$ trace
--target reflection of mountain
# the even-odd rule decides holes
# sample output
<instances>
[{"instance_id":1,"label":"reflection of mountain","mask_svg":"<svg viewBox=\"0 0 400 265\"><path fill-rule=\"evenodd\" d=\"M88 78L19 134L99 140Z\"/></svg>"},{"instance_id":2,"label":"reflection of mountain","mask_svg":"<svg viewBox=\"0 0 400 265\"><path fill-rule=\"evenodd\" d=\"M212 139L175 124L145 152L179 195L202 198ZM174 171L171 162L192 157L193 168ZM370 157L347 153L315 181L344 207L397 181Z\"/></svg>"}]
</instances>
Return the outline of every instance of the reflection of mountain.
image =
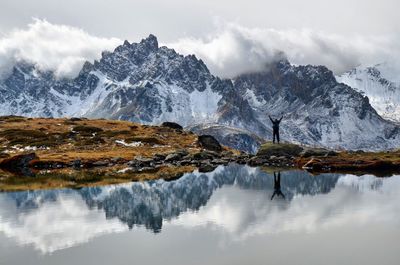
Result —
<instances>
[{"instance_id":1,"label":"reflection of mountain","mask_svg":"<svg viewBox=\"0 0 400 265\"><path fill-rule=\"evenodd\" d=\"M143 226L155 233L174 225L189 228L203 225L222 228L234 239L240 240L253 235L262 235L266 233L282 233L288 231L314 231L320 228L351 223L361 223L399 220L398 215L400 211L399 196L400 177L395 177L384 179L368 176L357 177L352 175L341 176L333 174L326 174L315 177L301 171L281 172L281 189L287 200L281 198L270 200L274 190L273 174L264 172L258 168L252 168L245 166L231 165L227 167L220 167L210 173L190 173L175 181L167 182L162 180L140 183L130 183L112 186L85 188L78 190L67 189L59 190L0 193L0 233L15 240L18 244L31 244L37 249L45 253L81 244L101 235L125 231L130 227Z\"/></svg>"},{"instance_id":2,"label":"reflection of mountain","mask_svg":"<svg viewBox=\"0 0 400 265\"><path fill-rule=\"evenodd\" d=\"M227 167L220 167L214 172L205 174L199 173L190 173L175 181L167 182L162 180L140 183L133 183L116 186L84 188L77 191L89 207L104 210L107 218L117 218L131 228L135 225L143 226L155 232L161 231L163 219L169 220L188 210L196 211L206 204L214 191L224 185L234 185L244 189L264 190L270 193L273 191L273 175L264 172L259 169L236 165L231 165ZM339 175L329 174L319 177L313 177L302 171L292 171L282 173L281 186L286 198L290 199L297 194L308 194L312 195L329 192L336 184ZM54 190L48 191L9 193L7 196L15 200L17 208L24 209L35 209L45 202L54 202L61 193L66 194L76 191L68 190Z\"/></svg>"}]
</instances>

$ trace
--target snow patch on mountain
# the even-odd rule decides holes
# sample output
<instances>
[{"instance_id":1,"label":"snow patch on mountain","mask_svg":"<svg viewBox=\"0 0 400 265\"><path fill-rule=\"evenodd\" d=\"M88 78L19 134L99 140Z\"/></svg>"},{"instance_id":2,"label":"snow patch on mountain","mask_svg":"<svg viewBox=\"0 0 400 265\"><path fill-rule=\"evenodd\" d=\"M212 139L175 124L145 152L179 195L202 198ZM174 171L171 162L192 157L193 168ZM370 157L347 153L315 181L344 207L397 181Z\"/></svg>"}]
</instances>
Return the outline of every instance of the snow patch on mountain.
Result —
<instances>
[{"instance_id":1,"label":"snow patch on mountain","mask_svg":"<svg viewBox=\"0 0 400 265\"><path fill-rule=\"evenodd\" d=\"M365 94L369 99L371 104L382 117L395 121L400 122L400 75L389 63L383 63L372 66L360 66L348 72L336 77L338 81L347 84L361 93Z\"/></svg>"},{"instance_id":2,"label":"snow patch on mountain","mask_svg":"<svg viewBox=\"0 0 400 265\"><path fill-rule=\"evenodd\" d=\"M166 121L176 122L186 127L197 129L199 133L209 133L217 137L221 142L244 151L254 152L263 140L271 139L271 123L268 116L279 117L284 116L281 126L281 140L311 145L338 148L376 150L395 148L400 145L400 128L395 123L382 119L372 107L368 98L346 85L338 83L330 70L322 66L295 66L284 60L272 63L262 72L243 74L231 80L223 80L211 74L204 63L193 55L183 56L166 47L159 47L156 36L151 35L137 44L126 41L112 52L103 52L101 58L93 63L85 63L77 77L72 79L58 79L53 72L43 71L28 63L18 63L8 77L0 81L0 115L16 115L46 117L78 117L118 119L156 125ZM385 84L388 92L399 90ZM379 108L383 104L377 104L378 113L382 113ZM201 126L212 123L214 126ZM376 99L380 92L376 92Z\"/></svg>"}]
</instances>

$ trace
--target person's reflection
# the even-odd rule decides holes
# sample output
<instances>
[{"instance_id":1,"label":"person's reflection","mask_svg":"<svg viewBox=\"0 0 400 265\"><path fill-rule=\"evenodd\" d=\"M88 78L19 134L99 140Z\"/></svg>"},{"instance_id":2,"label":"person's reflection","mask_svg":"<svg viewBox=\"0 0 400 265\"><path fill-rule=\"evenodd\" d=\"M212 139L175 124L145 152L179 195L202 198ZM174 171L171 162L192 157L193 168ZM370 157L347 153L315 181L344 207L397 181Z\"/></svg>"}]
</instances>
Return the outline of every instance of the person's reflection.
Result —
<instances>
[{"instance_id":1,"label":"person's reflection","mask_svg":"<svg viewBox=\"0 0 400 265\"><path fill-rule=\"evenodd\" d=\"M272 201L275 195L278 197L281 196L284 200L285 198L285 197L281 190L281 186L280 183L281 175L279 171L276 175L276 172L274 172L274 190L273 194L271 198Z\"/></svg>"}]
</instances>

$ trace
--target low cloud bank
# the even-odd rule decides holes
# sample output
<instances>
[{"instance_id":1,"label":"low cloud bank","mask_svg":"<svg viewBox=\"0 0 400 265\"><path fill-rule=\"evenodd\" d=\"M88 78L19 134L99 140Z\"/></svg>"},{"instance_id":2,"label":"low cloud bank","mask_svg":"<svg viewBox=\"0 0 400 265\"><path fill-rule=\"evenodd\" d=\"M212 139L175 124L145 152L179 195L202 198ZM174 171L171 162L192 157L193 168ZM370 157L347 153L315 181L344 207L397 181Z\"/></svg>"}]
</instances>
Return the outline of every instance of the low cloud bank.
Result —
<instances>
[{"instance_id":1,"label":"low cloud bank","mask_svg":"<svg viewBox=\"0 0 400 265\"><path fill-rule=\"evenodd\" d=\"M392 64L396 71L400 73L400 63L396 62L400 55L400 37L395 35L375 36L354 36L348 37L305 29L301 30L282 30L259 28L247 28L233 23L219 23L214 32L203 38L182 38L174 42L164 44L184 54L194 54L205 62L213 74L226 78L230 78L242 73L264 70L267 64L286 57L293 64L303 64L324 65L333 70L335 74L340 74L362 64L368 65L385 62ZM24 29L15 29L0 39L0 76L5 76L16 62L24 60L36 64L40 70L53 70L58 77L75 77L85 61L92 61L101 57L101 52L105 50L112 50L123 42L117 38L102 38L91 35L81 29L69 26L53 24L45 20L36 19Z\"/></svg>"},{"instance_id":2,"label":"low cloud bank","mask_svg":"<svg viewBox=\"0 0 400 265\"><path fill-rule=\"evenodd\" d=\"M112 50L123 41L116 38L101 38L93 36L82 30L71 26L51 24L45 20L33 19L35 20L24 29L17 29L12 31L0 39L0 74L3 76L7 74L18 61L26 61L37 64L40 70L53 70L58 77L75 77L86 60L92 61L101 57L101 52L105 50Z\"/></svg>"},{"instance_id":3,"label":"low cloud bank","mask_svg":"<svg viewBox=\"0 0 400 265\"><path fill-rule=\"evenodd\" d=\"M384 61L395 62L394 58L400 58L400 40L395 36L356 36L348 37L305 29L301 30L281 30L243 27L236 24L226 24L205 38L181 38L177 42L166 44L184 54L193 53L204 60L214 74L224 77L232 77L241 73L261 70L270 62L282 57L282 51L290 62L296 64L302 64L325 65L338 75L361 64L376 64Z\"/></svg>"}]
</instances>

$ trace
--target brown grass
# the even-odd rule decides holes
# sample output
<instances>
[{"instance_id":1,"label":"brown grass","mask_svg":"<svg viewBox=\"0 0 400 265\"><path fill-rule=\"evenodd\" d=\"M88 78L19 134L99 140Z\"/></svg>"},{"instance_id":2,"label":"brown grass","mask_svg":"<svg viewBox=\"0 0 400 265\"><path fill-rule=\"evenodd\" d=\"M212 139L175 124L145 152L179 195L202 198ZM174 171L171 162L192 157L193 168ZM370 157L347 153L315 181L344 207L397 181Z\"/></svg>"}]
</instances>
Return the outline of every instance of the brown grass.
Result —
<instances>
[{"instance_id":1,"label":"brown grass","mask_svg":"<svg viewBox=\"0 0 400 265\"><path fill-rule=\"evenodd\" d=\"M3 122L0 123L0 145L3 150L14 151L9 155L16 155L24 152L22 151L15 151L12 146L17 146L21 148L28 146L49 147L49 150L45 149L35 151L41 160L50 161L70 162L76 159L91 161L101 159L108 159L116 157L121 157L125 159L132 159L138 155L146 157L151 156L157 153L168 153L178 149L186 149L190 152L196 152L200 150L196 144L197 136L188 132L178 133L175 131L167 128L155 126L146 126L126 121L114 121L100 119L96 120L88 120L52 119L38 118L32 119L18 118L23 120L23 122L3 118ZM137 147L127 147L116 143L116 140L123 140L128 143L135 141L140 141L144 145Z\"/></svg>"},{"instance_id":2,"label":"brown grass","mask_svg":"<svg viewBox=\"0 0 400 265\"><path fill-rule=\"evenodd\" d=\"M36 146L40 148L35 151L41 162L58 162L67 164L79 159L84 163L117 158L121 158L127 161L132 159L136 156L151 157L157 154L167 154L180 149L185 149L190 153L195 153L201 151L197 144L197 136L189 132L177 132L169 128L143 125L126 121L75 119L54 119L13 117L0 117L0 161L8 157L33 151L24 151L22 148ZM192 171L194 167L185 167L173 168L165 167L150 172L118 174L116 172L127 165L118 165L94 170L76 171L68 169L39 172L36 177L18 177L6 172L0 171L0 190L18 190L58 188L69 187L76 188L84 186L101 185L133 181L138 181L162 178L168 179L175 178L183 173ZM139 140L143 145L136 147L129 147L116 143L116 140L122 140L128 143Z\"/></svg>"},{"instance_id":3,"label":"brown grass","mask_svg":"<svg viewBox=\"0 0 400 265\"><path fill-rule=\"evenodd\" d=\"M331 172L346 173L371 173L377 175L390 175L395 172L400 172L400 152L398 149L397 151L385 152L341 152L338 156L326 157L316 157L314 160L314 171L318 173L327 171ZM302 167L313 158L298 158L296 162L299 167Z\"/></svg>"}]
</instances>

